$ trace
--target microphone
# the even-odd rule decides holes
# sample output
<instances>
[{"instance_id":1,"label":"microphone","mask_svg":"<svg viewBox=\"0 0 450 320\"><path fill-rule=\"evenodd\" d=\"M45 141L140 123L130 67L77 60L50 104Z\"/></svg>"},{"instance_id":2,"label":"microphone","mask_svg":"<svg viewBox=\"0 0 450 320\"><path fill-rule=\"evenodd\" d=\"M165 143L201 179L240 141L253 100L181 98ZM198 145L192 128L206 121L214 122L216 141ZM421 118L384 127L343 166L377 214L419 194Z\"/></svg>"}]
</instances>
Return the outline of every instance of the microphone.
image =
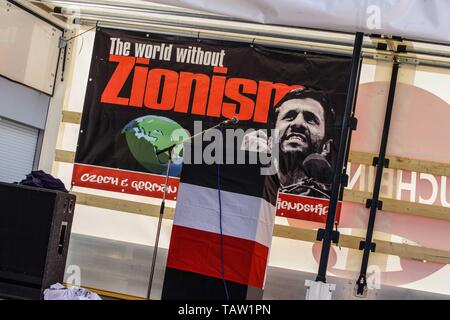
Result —
<instances>
[{"instance_id":1,"label":"microphone","mask_svg":"<svg viewBox=\"0 0 450 320\"><path fill-rule=\"evenodd\" d=\"M223 125L230 124L236 124L240 121L239 120L237 117L233 117L231 118L226 120L222 122Z\"/></svg>"},{"instance_id":2,"label":"microphone","mask_svg":"<svg viewBox=\"0 0 450 320\"><path fill-rule=\"evenodd\" d=\"M314 153L306 157L302 164L306 174L310 177L316 178L319 182L326 183L331 183L332 180L333 170L330 164L326 158L320 154Z\"/></svg>"}]
</instances>

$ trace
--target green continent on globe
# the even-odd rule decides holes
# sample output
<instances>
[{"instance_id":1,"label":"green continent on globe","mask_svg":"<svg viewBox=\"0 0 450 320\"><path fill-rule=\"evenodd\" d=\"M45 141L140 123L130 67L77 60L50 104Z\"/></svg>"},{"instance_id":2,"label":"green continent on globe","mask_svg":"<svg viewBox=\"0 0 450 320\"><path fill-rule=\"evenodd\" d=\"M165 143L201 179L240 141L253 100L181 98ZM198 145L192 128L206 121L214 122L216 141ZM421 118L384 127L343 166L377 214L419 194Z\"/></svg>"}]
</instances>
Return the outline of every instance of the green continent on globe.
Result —
<instances>
[{"instance_id":1,"label":"green continent on globe","mask_svg":"<svg viewBox=\"0 0 450 320\"><path fill-rule=\"evenodd\" d=\"M167 169L167 165L169 158L169 150L158 155L157 152L173 145L186 139L190 136L187 130L171 119L159 116L144 116L131 121L124 127L122 131L125 135L129 149L136 161L152 173L159 174L164 174ZM183 145L181 144L173 149L172 154L171 175L179 176L183 159Z\"/></svg>"}]
</instances>

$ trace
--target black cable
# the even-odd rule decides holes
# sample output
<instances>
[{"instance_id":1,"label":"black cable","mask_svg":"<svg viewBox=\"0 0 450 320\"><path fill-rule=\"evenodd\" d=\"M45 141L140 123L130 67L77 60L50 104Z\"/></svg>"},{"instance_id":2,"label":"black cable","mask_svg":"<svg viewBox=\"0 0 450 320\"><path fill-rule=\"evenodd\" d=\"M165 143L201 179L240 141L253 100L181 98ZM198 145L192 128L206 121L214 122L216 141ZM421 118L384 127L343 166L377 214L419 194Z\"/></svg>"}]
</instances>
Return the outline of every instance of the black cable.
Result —
<instances>
[{"instance_id":1,"label":"black cable","mask_svg":"<svg viewBox=\"0 0 450 320\"><path fill-rule=\"evenodd\" d=\"M227 284L225 279L224 270L225 266L223 265L225 264L224 259L224 241L222 223L222 213L221 194L220 173L220 163L217 163L217 187L218 191L219 209L220 232L220 243L221 265L221 275L223 282L226 298L228 300L230 300Z\"/></svg>"},{"instance_id":2,"label":"black cable","mask_svg":"<svg viewBox=\"0 0 450 320\"><path fill-rule=\"evenodd\" d=\"M79 34L68 39L67 40L62 37L61 36L62 46L63 51L64 49L62 65L61 78L61 82L65 81L64 80L64 74L66 65L67 53L67 43L72 40L98 27L98 20L96 24L94 27L93 27Z\"/></svg>"},{"instance_id":3,"label":"black cable","mask_svg":"<svg viewBox=\"0 0 450 320\"><path fill-rule=\"evenodd\" d=\"M94 27L93 27L81 33L66 40L65 39L61 39L65 42L68 42L88 32L93 30L94 29L98 27L98 20L96 24Z\"/></svg>"},{"instance_id":4,"label":"black cable","mask_svg":"<svg viewBox=\"0 0 450 320\"><path fill-rule=\"evenodd\" d=\"M61 72L61 82L65 81L64 80L64 75L66 63L67 55L67 46L64 46L63 51L64 49L63 58Z\"/></svg>"}]
</instances>

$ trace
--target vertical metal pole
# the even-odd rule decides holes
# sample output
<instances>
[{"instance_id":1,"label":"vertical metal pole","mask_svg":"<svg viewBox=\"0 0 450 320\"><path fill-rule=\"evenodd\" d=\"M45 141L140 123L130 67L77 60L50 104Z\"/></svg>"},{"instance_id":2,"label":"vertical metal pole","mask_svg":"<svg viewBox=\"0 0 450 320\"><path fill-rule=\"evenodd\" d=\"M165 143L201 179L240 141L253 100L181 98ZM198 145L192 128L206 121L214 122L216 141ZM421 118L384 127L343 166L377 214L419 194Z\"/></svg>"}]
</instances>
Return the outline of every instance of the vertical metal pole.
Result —
<instances>
[{"instance_id":1,"label":"vertical metal pole","mask_svg":"<svg viewBox=\"0 0 450 320\"><path fill-rule=\"evenodd\" d=\"M149 300L150 298L152 287L154 273L159 243L160 234L162 223L165 206L165 200L168 188L169 174L170 167L171 163L173 146L169 151L169 160L167 164L167 167L165 183L162 202L160 208L160 212L157 229L153 253L151 268L147 293L147 299Z\"/></svg>"},{"instance_id":2,"label":"vertical metal pole","mask_svg":"<svg viewBox=\"0 0 450 320\"><path fill-rule=\"evenodd\" d=\"M351 115L356 98L355 94L358 84L357 79L358 81L361 65L361 59L362 46L364 34L359 32L356 35L355 39L351 69L350 79L348 87L347 97L339 143L339 149L336 162L332 185L332 191L324 235L318 272L316 280L326 283L326 273L331 245L333 238L333 229L338 201L342 183L342 178L344 163L348 149L347 145L349 134L351 130L349 124Z\"/></svg>"},{"instance_id":3,"label":"vertical metal pole","mask_svg":"<svg viewBox=\"0 0 450 320\"><path fill-rule=\"evenodd\" d=\"M367 286L367 281L366 277L370 251L374 251L375 247L372 243L374 229L377 210L381 208L379 205L379 195L384 166L385 166L385 161L387 145L395 95L397 82L399 65L396 59L394 61L391 78L390 87L382 135L377 164L375 180L373 188L373 195L370 201L370 212L369 219L365 241L359 246L364 248L364 250L360 272L360 275L357 281L357 293L361 295L363 294Z\"/></svg>"},{"instance_id":4,"label":"vertical metal pole","mask_svg":"<svg viewBox=\"0 0 450 320\"><path fill-rule=\"evenodd\" d=\"M355 100L351 114L351 117L355 119L356 122L358 120L355 118L355 113L357 101L360 79L361 72L359 72L358 75L357 84L355 94ZM348 166L349 152L346 152L344 163L343 173L346 172ZM342 201L343 197L344 190L346 186L341 186L341 188L339 196L339 201ZM351 140L352 136L351 131L350 132L347 143L348 148L352 147L351 146ZM361 58L361 66L362 64L363 60ZM355 123L356 127L357 123Z\"/></svg>"}]
</instances>

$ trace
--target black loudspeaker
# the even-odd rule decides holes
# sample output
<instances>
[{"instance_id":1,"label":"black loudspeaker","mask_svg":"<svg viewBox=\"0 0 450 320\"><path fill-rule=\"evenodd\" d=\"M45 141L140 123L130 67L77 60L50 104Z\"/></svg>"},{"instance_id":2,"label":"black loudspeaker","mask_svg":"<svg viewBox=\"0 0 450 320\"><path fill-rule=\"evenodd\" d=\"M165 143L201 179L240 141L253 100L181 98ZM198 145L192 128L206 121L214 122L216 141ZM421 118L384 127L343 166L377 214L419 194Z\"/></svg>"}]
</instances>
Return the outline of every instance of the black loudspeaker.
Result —
<instances>
[{"instance_id":1,"label":"black loudspeaker","mask_svg":"<svg viewBox=\"0 0 450 320\"><path fill-rule=\"evenodd\" d=\"M0 297L14 299L42 299L44 290L56 282L63 283L67 255L76 197L67 193L58 191L6 183L0 183Z\"/></svg>"}]
</instances>

